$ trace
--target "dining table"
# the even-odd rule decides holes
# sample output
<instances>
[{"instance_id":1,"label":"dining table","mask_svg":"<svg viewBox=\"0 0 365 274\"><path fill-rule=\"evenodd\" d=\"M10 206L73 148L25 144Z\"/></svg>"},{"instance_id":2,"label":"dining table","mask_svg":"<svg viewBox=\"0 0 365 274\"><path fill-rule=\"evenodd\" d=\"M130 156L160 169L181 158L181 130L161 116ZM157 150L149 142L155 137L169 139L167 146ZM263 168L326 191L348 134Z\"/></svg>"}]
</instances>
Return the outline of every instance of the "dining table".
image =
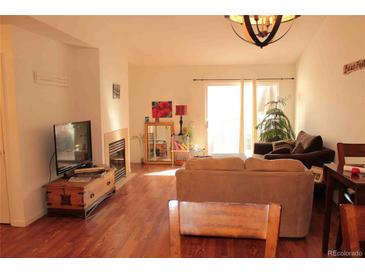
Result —
<instances>
[{"instance_id":1,"label":"dining table","mask_svg":"<svg viewBox=\"0 0 365 274\"><path fill-rule=\"evenodd\" d=\"M353 174L349 171L344 170L343 166L333 163L323 165L323 171L324 179L326 187L326 200L325 205L324 224L323 228L322 249L323 253L327 254L329 249L329 238L331 226L331 218L334 201L335 200L339 201L336 203L341 204L346 203L344 194L348 188L354 191L354 199L353 203L357 205L365 205L365 173ZM335 192L336 188L340 191Z\"/></svg>"}]
</instances>

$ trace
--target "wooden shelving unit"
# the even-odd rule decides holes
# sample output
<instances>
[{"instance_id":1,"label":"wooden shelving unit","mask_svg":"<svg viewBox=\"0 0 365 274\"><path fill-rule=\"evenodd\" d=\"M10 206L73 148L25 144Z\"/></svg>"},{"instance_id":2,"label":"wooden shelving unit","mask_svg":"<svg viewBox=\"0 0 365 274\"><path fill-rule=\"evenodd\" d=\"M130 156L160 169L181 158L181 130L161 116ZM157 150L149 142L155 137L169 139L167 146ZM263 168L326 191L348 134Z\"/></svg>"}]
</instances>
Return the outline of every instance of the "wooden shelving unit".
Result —
<instances>
[{"instance_id":1,"label":"wooden shelving unit","mask_svg":"<svg viewBox=\"0 0 365 274\"><path fill-rule=\"evenodd\" d=\"M172 142L171 140L172 146L172 166L179 166L183 165L186 160L187 160L191 157L190 152L190 141L189 136L185 135L172 135Z\"/></svg>"},{"instance_id":2,"label":"wooden shelving unit","mask_svg":"<svg viewBox=\"0 0 365 274\"><path fill-rule=\"evenodd\" d=\"M174 122L145 122L144 139L144 164L172 164L172 148L171 137L174 133Z\"/></svg>"}]
</instances>

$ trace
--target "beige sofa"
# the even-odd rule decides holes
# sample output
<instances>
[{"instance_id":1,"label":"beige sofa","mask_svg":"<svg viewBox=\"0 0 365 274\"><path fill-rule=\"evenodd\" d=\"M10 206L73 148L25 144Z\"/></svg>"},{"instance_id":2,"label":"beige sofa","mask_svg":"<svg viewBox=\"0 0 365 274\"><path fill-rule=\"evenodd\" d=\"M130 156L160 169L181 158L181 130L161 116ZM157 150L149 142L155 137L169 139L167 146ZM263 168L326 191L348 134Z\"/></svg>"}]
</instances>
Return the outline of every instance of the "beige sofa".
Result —
<instances>
[{"instance_id":1,"label":"beige sofa","mask_svg":"<svg viewBox=\"0 0 365 274\"><path fill-rule=\"evenodd\" d=\"M280 237L292 237L296 238L305 237L309 230L311 220L314 182L312 173L306 169L302 163L296 160L287 159L275 160L266 160L250 158L244 162L241 158L221 158L193 159L188 161L184 168L179 169L176 173L177 185L177 200L193 201L228 202L251 203L267 203L274 202L282 205L282 214L280 232Z\"/></svg>"}]
</instances>

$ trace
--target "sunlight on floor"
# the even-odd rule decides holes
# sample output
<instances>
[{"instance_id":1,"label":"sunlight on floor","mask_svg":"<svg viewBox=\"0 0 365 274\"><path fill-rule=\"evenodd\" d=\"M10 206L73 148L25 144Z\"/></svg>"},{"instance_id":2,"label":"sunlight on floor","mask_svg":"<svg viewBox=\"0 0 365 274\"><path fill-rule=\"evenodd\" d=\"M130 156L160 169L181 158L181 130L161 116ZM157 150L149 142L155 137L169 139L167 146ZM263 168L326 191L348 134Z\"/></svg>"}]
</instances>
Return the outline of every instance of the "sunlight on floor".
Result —
<instances>
[{"instance_id":1,"label":"sunlight on floor","mask_svg":"<svg viewBox=\"0 0 365 274\"><path fill-rule=\"evenodd\" d=\"M157 172L147 173L144 175L149 176L175 176L175 172L179 169L172 169L170 170L166 170Z\"/></svg>"}]
</instances>

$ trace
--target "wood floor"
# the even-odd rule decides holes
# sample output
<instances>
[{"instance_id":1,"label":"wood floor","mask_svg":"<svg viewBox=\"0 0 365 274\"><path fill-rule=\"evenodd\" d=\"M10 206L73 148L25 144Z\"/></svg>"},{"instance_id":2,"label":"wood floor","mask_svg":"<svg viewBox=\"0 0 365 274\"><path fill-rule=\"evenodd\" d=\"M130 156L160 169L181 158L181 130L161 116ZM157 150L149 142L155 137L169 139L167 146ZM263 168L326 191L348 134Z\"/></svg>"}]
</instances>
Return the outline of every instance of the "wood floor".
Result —
<instances>
[{"instance_id":1,"label":"wood floor","mask_svg":"<svg viewBox=\"0 0 365 274\"><path fill-rule=\"evenodd\" d=\"M17 228L6 225L0 225L0 257L168 257L169 253L168 222L168 200L176 198L174 176L158 176L158 172L171 169L171 167L153 166L133 166L133 170L137 175L97 209L94 216L86 220L72 217L44 217L25 228ZM263 257L264 249L264 242L259 240L184 237L182 245L182 253L184 257ZM323 196L317 193L314 204L310 234L304 239L292 239L280 238L277 257L322 257L321 248L321 241L324 206ZM330 239L331 247L333 248L337 224L333 223L333 229Z\"/></svg>"}]
</instances>

